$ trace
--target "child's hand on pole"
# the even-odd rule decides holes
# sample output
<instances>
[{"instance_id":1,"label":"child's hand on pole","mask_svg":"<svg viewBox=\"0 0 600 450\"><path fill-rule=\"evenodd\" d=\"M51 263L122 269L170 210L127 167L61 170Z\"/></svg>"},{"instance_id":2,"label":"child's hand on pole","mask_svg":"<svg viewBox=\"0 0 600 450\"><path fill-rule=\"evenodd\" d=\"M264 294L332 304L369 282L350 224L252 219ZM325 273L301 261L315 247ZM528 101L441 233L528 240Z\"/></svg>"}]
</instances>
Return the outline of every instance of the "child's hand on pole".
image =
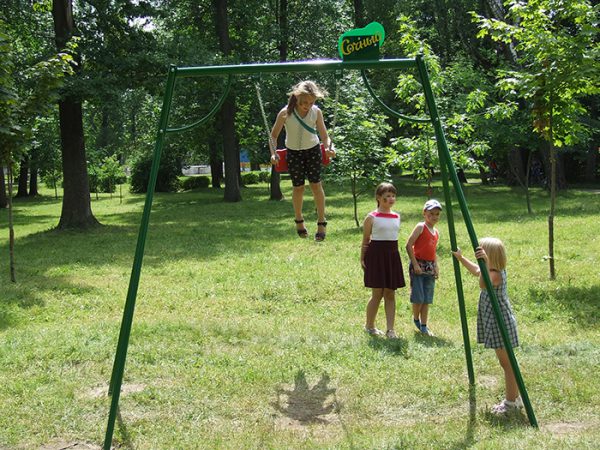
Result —
<instances>
[{"instance_id":1,"label":"child's hand on pole","mask_svg":"<svg viewBox=\"0 0 600 450\"><path fill-rule=\"evenodd\" d=\"M460 262L461 260L462 262L462 253L461 249L457 247L457 249L456 251L452 251L453 256Z\"/></svg>"},{"instance_id":2,"label":"child's hand on pole","mask_svg":"<svg viewBox=\"0 0 600 450\"><path fill-rule=\"evenodd\" d=\"M478 259L482 259L487 263L488 260L487 255L484 249L480 247L477 247L475 253L475 257Z\"/></svg>"}]
</instances>

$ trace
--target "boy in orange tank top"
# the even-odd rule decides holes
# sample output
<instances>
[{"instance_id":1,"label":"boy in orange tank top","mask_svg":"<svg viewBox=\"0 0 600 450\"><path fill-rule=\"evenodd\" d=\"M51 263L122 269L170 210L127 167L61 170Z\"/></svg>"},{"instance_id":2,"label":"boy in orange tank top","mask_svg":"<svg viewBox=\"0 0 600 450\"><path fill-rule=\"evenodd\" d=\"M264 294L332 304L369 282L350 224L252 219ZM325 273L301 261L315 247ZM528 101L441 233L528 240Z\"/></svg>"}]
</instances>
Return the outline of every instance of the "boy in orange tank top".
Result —
<instances>
[{"instance_id":1,"label":"boy in orange tank top","mask_svg":"<svg viewBox=\"0 0 600 450\"><path fill-rule=\"evenodd\" d=\"M409 271L411 287L410 299L412 306L414 324L421 333L428 336L433 336L427 325L428 321L429 305L433 304L435 281L439 275L439 269L436 251L439 238L439 234L435 226L439 221L442 209L441 205L436 199L431 199L424 204L423 211L424 221L417 224L408 239L406 245L406 250L410 260Z\"/></svg>"}]
</instances>

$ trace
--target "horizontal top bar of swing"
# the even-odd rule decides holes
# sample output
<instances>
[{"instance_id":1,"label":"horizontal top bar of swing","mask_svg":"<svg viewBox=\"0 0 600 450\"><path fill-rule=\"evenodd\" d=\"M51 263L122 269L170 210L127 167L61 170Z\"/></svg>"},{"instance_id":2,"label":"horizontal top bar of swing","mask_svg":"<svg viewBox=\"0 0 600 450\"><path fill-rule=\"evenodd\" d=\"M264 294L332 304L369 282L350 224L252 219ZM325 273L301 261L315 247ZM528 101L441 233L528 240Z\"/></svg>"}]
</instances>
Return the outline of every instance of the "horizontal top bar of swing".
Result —
<instances>
[{"instance_id":1,"label":"horizontal top bar of swing","mask_svg":"<svg viewBox=\"0 0 600 450\"><path fill-rule=\"evenodd\" d=\"M286 62L212 66L186 67L175 67L175 77L189 77L226 74L246 74L269 73L294 72L331 71L341 70L388 69L408 69L416 67L416 59L404 58L406 59L389 59L350 61L332 60L317 60Z\"/></svg>"}]
</instances>

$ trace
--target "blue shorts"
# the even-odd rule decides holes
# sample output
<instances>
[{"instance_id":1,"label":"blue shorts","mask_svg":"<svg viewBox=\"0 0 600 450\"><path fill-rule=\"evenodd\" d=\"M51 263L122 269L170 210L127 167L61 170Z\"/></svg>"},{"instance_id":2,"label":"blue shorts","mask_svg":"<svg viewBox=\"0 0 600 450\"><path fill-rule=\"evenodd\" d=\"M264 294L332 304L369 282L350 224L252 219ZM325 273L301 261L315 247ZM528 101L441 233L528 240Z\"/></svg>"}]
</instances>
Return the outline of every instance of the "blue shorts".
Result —
<instances>
[{"instance_id":1,"label":"blue shorts","mask_svg":"<svg viewBox=\"0 0 600 450\"><path fill-rule=\"evenodd\" d=\"M412 273L410 274L411 287L410 302L416 304L432 304L433 300L435 283L435 276L427 274L416 275Z\"/></svg>"}]
</instances>

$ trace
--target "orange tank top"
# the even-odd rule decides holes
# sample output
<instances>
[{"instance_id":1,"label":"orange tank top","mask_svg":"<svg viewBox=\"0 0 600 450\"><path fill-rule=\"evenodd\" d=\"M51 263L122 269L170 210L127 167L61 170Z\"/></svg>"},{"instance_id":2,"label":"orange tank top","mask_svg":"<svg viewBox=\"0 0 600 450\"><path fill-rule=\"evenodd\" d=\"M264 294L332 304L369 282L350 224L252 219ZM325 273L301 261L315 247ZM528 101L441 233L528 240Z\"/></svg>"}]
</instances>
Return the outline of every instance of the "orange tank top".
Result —
<instances>
[{"instance_id":1,"label":"orange tank top","mask_svg":"<svg viewBox=\"0 0 600 450\"><path fill-rule=\"evenodd\" d=\"M439 237L438 231L435 228L433 234L424 222L423 223L423 231L416 240L413 246L413 251L416 258L420 260L431 261L435 261L436 255L436 249Z\"/></svg>"}]
</instances>

